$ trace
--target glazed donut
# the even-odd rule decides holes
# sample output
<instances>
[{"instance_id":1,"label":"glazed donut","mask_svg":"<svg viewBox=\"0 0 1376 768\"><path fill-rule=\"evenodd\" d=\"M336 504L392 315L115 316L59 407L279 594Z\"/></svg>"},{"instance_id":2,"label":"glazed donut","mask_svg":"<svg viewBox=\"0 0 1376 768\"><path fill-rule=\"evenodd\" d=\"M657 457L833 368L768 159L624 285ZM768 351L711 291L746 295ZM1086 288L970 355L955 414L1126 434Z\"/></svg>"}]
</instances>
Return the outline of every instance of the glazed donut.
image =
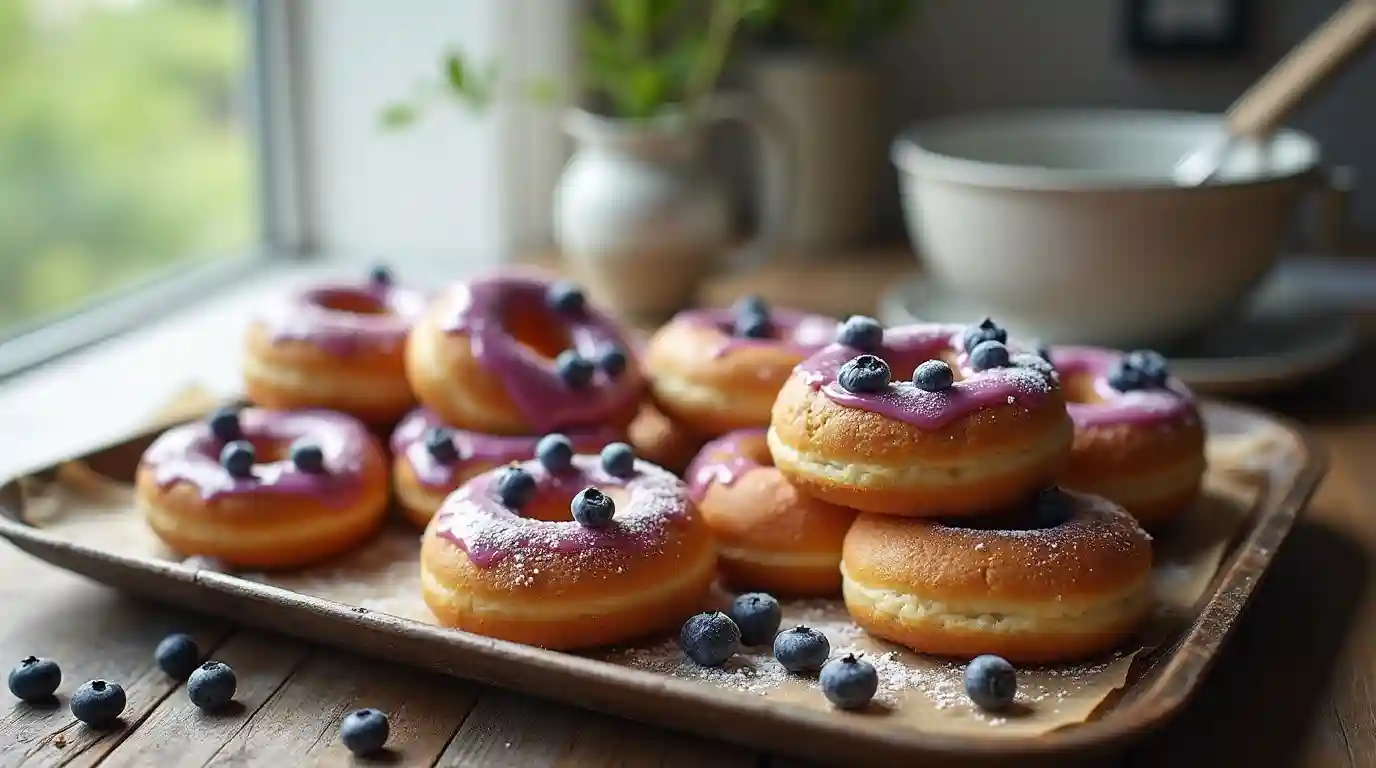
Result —
<instances>
[{"instance_id":1,"label":"glazed donut","mask_svg":"<svg viewBox=\"0 0 1376 768\"><path fill-rule=\"evenodd\" d=\"M1033 503L1047 511L1019 510L1012 521L963 519L958 523L865 514L859 517L845 538L842 565L843 595L851 618L868 633L929 654L966 658L990 652L1016 662L1041 663L1085 658L1113 649L1134 633L1152 608L1150 538L1122 508L1102 498L1051 489Z\"/></svg>"},{"instance_id":2,"label":"glazed donut","mask_svg":"<svg viewBox=\"0 0 1376 768\"><path fill-rule=\"evenodd\" d=\"M676 474L683 473L706 442L703 437L667 417L651 404L645 404L627 429L627 439L639 456Z\"/></svg>"},{"instance_id":3,"label":"glazed donut","mask_svg":"<svg viewBox=\"0 0 1376 768\"><path fill-rule=\"evenodd\" d=\"M1068 488L1103 496L1121 505L1146 526L1168 522L1187 509L1199 493L1205 468L1205 430L1191 391L1180 381L1169 376L1163 360L1153 352L1137 352L1126 355L1115 351L1083 347L1060 347L1052 349L1052 359L1058 370L1068 402L1067 409L1076 429L1070 462L1059 482Z\"/></svg>"},{"instance_id":4,"label":"glazed donut","mask_svg":"<svg viewBox=\"0 0 1376 768\"><path fill-rule=\"evenodd\" d=\"M1015 503L1054 481L1066 464L1073 433L1055 371L1042 357L1008 348L999 339L978 340L980 334L1007 336L991 323L966 329L949 325L915 325L889 329L869 347L873 352L837 342L799 364L781 391L773 408L768 440L775 464L801 490L831 503L868 512L927 517L979 514ZM936 373L920 386L906 376L934 369Z\"/></svg>"},{"instance_id":5,"label":"glazed donut","mask_svg":"<svg viewBox=\"0 0 1376 768\"><path fill-rule=\"evenodd\" d=\"M533 458L540 438L490 435L448 428L429 410L418 408L401 421L391 437L394 489L400 507L408 519L421 528L425 527L448 495L473 476L492 468ZM575 449L581 452L596 452L621 437L611 429L583 433L575 432L568 435Z\"/></svg>"},{"instance_id":6,"label":"glazed donut","mask_svg":"<svg viewBox=\"0 0 1376 768\"><path fill-rule=\"evenodd\" d=\"M824 596L838 594L841 585L839 567L843 539L857 513L799 493L772 464L762 429L732 432L705 445L686 475L693 500L717 543L719 571L730 586L746 590L763 590L781 596Z\"/></svg>"},{"instance_id":7,"label":"glazed donut","mask_svg":"<svg viewBox=\"0 0 1376 768\"><path fill-rule=\"evenodd\" d=\"M428 302L424 294L394 286L387 271L378 268L366 285L323 286L296 293L265 307L248 326L243 370L247 397L258 406L282 410L320 408L349 413L372 425L391 425L401 418L416 402L406 378L404 363L405 340L415 319L422 314Z\"/></svg>"},{"instance_id":8,"label":"glazed donut","mask_svg":"<svg viewBox=\"0 0 1376 768\"><path fill-rule=\"evenodd\" d=\"M155 534L179 554L212 557L238 568L291 568L323 560L358 545L378 528L385 516L388 496L387 465L381 448L364 424L345 414L326 411L281 412L250 408L239 411L221 410L210 419L181 425L161 434L144 453L136 474L137 504Z\"/></svg>"},{"instance_id":9,"label":"glazed donut","mask_svg":"<svg viewBox=\"0 0 1376 768\"><path fill-rule=\"evenodd\" d=\"M617 643L678 626L705 604L713 580L716 560L710 535L695 511L682 482L659 467L637 460L629 477L614 477L601 467L597 456L577 456L565 470L551 471L534 461L490 471L474 478L449 497L426 529L421 546L421 583L424 600L442 624L488 636L556 649L576 649ZM570 520L571 503L595 496L615 501L615 515L600 528ZM503 475L520 471L532 487L519 512L502 497Z\"/></svg>"},{"instance_id":10,"label":"glazed donut","mask_svg":"<svg viewBox=\"0 0 1376 768\"><path fill-rule=\"evenodd\" d=\"M577 287L529 273L511 273L455 285L417 322L407 346L405 370L419 400L449 425L488 434L527 435L598 427L623 430L638 411L644 381L627 335L600 310L587 302Z\"/></svg>"},{"instance_id":11,"label":"glazed donut","mask_svg":"<svg viewBox=\"0 0 1376 768\"><path fill-rule=\"evenodd\" d=\"M781 309L769 311L756 301L756 315L745 310L712 309L681 312L653 335L645 351L645 367L657 407L673 420L702 435L711 436L743 428L768 427L770 410L778 391L795 365L808 355L835 340L838 323L832 318Z\"/></svg>"}]
</instances>

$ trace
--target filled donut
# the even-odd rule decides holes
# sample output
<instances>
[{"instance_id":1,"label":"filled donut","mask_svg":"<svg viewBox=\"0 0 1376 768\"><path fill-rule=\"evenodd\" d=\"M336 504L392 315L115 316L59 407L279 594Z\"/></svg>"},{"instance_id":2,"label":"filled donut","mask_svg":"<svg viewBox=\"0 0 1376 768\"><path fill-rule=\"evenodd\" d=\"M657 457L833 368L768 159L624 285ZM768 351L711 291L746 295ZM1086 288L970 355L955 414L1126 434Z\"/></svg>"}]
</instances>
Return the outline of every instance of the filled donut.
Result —
<instances>
[{"instance_id":1,"label":"filled donut","mask_svg":"<svg viewBox=\"0 0 1376 768\"><path fill-rule=\"evenodd\" d=\"M302 566L348 551L373 534L385 517L388 494L387 464L381 448L364 424L345 414L326 411L282 412L252 408L219 410L208 419L175 427L156 439L141 458L136 481L137 503L154 533L177 553L215 558L234 567L274 569Z\"/></svg>"},{"instance_id":2,"label":"filled donut","mask_svg":"<svg viewBox=\"0 0 1376 768\"><path fill-rule=\"evenodd\" d=\"M421 408L415 410L398 425L391 438L395 495L404 514L419 527L425 527L448 495L469 479L491 468L536 458L538 448L594 453L620 438L618 434L608 429L547 436L543 438L489 435L446 427L431 411Z\"/></svg>"},{"instance_id":3,"label":"filled donut","mask_svg":"<svg viewBox=\"0 0 1376 768\"><path fill-rule=\"evenodd\" d=\"M584 648L617 643L677 626L703 606L714 577L716 558L710 534L696 512L683 483L663 469L635 458L626 444L612 444L599 456L567 456L567 464L531 461L492 470L475 477L450 496L428 526L420 548L422 597L442 624L493 637L556 649Z\"/></svg>"},{"instance_id":4,"label":"filled donut","mask_svg":"<svg viewBox=\"0 0 1376 768\"><path fill-rule=\"evenodd\" d=\"M859 516L845 539L842 567L844 600L853 620L869 633L924 653L963 658L992 653L1016 662L1040 663L1081 659L1113 649L1135 633L1152 608L1150 581L1152 557L1150 538L1122 508L1102 498L1052 489L1007 517L942 521L867 514Z\"/></svg>"},{"instance_id":5,"label":"filled donut","mask_svg":"<svg viewBox=\"0 0 1376 768\"><path fill-rule=\"evenodd\" d=\"M928 517L978 514L1014 504L1054 481L1067 462L1073 431L1056 373L1046 358L1007 343L1007 333L990 321L969 327L923 324L859 333L843 328L839 340L800 363L784 385L773 408L768 439L775 465L801 490L831 503L874 513Z\"/></svg>"},{"instance_id":6,"label":"filled donut","mask_svg":"<svg viewBox=\"0 0 1376 768\"><path fill-rule=\"evenodd\" d=\"M372 425L391 425L401 418L416 402L407 381L404 362L406 340L414 321L424 312L428 300L422 293L395 286L388 270L376 268L367 284L319 286L290 295L267 306L253 319L247 331L243 369L247 397L258 406L281 410L319 408L347 412Z\"/></svg>"},{"instance_id":7,"label":"filled donut","mask_svg":"<svg viewBox=\"0 0 1376 768\"><path fill-rule=\"evenodd\" d=\"M843 538L857 513L799 493L772 464L763 429L735 431L706 444L686 474L690 492L717 544L718 568L728 585L743 590L763 590L779 596L824 596L839 593L841 582L839 568Z\"/></svg>"},{"instance_id":8,"label":"filled donut","mask_svg":"<svg viewBox=\"0 0 1376 768\"><path fill-rule=\"evenodd\" d=\"M700 434L711 436L742 428L765 428L769 422L769 413L779 389L795 365L811 353L835 340L838 322L827 317L782 309L769 309L761 300L751 297L731 309L692 310L678 314L650 339L644 357L652 394L660 410L675 421Z\"/></svg>"},{"instance_id":9,"label":"filled donut","mask_svg":"<svg viewBox=\"0 0 1376 768\"><path fill-rule=\"evenodd\" d=\"M645 404L627 428L627 439L639 456L676 474L683 473L706 442L705 438L690 430L665 415L651 404Z\"/></svg>"},{"instance_id":10,"label":"filled donut","mask_svg":"<svg viewBox=\"0 0 1376 768\"><path fill-rule=\"evenodd\" d=\"M1103 496L1121 505L1146 526L1168 522L1187 510L1199 494L1205 467L1205 429L1192 393L1182 382L1170 376L1165 361L1156 353L1145 351L1124 354L1111 350L1082 347L1059 347L1051 350L1068 402L1067 408L1076 430L1070 461L1059 482L1069 488Z\"/></svg>"},{"instance_id":11,"label":"filled donut","mask_svg":"<svg viewBox=\"0 0 1376 768\"><path fill-rule=\"evenodd\" d=\"M578 287L533 273L510 273L454 285L417 323L406 348L406 372L418 399L448 425L487 434L538 435L555 431L597 428L623 430L638 412L644 381L625 332L599 309L588 302Z\"/></svg>"}]
</instances>

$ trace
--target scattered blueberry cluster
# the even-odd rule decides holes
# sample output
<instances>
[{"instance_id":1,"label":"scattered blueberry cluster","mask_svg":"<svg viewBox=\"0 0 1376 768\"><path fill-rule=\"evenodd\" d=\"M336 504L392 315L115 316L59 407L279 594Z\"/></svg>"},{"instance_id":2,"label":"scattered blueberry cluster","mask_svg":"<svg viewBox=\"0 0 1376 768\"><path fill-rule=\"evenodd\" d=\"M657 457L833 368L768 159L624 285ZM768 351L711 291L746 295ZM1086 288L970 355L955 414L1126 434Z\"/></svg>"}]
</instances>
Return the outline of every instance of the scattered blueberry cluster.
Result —
<instances>
[{"instance_id":1,"label":"scattered blueberry cluster","mask_svg":"<svg viewBox=\"0 0 1376 768\"><path fill-rule=\"evenodd\" d=\"M617 379L626 369L630 360L625 350L614 344L608 344L597 350L593 360L573 349L564 350L555 358L555 370L567 387L576 390L583 389L590 385L597 369L601 369L610 379ZM581 287L571 282L559 281L550 286L546 294L546 305L557 313L570 317L582 317L587 311L587 298Z\"/></svg>"},{"instance_id":2,"label":"scattered blueberry cluster","mask_svg":"<svg viewBox=\"0 0 1376 768\"><path fill-rule=\"evenodd\" d=\"M1122 392L1165 387L1169 378L1169 371L1165 358L1158 353L1148 350L1137 350L1128 353L1118 362L1110 373L1108 380L1111 387Z\"/></svg>"},{"instance_id":3,"label":"scattered blueberry cluster","mask_svg":"<svg viewBox=\"0 0 1376 768\"><path fill-rule=\"evenodd\" d=\"M201 653L193 638L185 634L175 633L164 638L154 649L154 662L172 680L185 683L189 701L199 709L209 712L224 712L232 702L237 689L237 679L231 667L223 662L212 660L201 662ZM121 685L100 678L82 684L70 695L69 708L75 718L93 728L104 729L116 727L127 704L127 695ZM39 706L52 704L62 679L62 671L54 660L31 656L24 659L8 673L9 690L23 702ZM341 723L340 739L350 751L360 755L368 755L381 751L390 731L387 715L375 709L362 709L347 715Z\"/></svg>"},{"instance_id":4,"label":"scattered blueberry cluster","mask_svg":"<svg viewBox=\"0 0 1376 768\"><path fill-rule=\"evenodd\" d=\"M733 334L740 337L760 339L769 337L773 334L774 328L769 312L768 306L762 298L756 295L749 295L736 302L732 309L733 319Z\"/></svg>"},{"instance_id":5,"label":"scattered blueberry cluster","mask_svg":"<svg viewBox=\"0 0 1376 768\"><path fill-rule=\"evenodd\" d=\"M240 420L240 410L233 406L226 406L215 410L208 418L208 425L213 436L223 444L219 456L220 465L234 478L245 479L253 477L253 468L256 461L256 450L253 444L245 438ZM323 449L313 442L302 440L292 445L289 450L289 459L296 468L308 474L324 474L327 470Z\"/></svg>"},{"instance_id":6,"label":"scattered blueberry cluster","mask_svg":"<svg viewBox=\"0 0 1376 768\"><path fill-rule=\"evenodd\" d=\"M503 505L518 512L532 502L538 490L535 476L514 462L501 471L495 482L496 495ZM610 497L595 487L586 487L571 500L570 507L574 520L585 527L598 528L607 525L615 515L615 503ZM555 433L544 436L536 445L536 460L548 471L554 473L568 471L573 466L574 446L567 436ZM636 475L636 456L633 449L627 443L615 442L606 446L601 452L600 463L604 472L615 478L630 478Z\"/></svg>"}]
</instances>

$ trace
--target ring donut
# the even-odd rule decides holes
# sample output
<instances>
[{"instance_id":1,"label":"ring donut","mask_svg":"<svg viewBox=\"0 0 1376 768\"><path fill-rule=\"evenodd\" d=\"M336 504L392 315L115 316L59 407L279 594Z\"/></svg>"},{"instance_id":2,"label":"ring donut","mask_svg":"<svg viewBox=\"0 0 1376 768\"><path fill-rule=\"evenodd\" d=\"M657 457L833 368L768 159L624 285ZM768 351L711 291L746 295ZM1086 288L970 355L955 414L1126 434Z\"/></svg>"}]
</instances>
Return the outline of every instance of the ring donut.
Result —
<instances>
[{"instance_id":1,"label":"ring donut","mask_svg":"<svg viewBox=\"0 0 1376 768\"><path fill-rule=\"evenodd\" d=\"M1192 393L1181 381L1169 376L1163 360L1153 352L1137 352L1126 355L1110 350L1085 347L1058 347L1051 350L1068 402L1067 409L1076 429L1070 462L1059 482L1068 488L1103 496L1123 506L1141 522L1149 526L1168 522L1183 512L1199 494L1205 467L1205 429Z\"/></svg>"},{"instance_id":2,"label":"ring donut","mask_svg":"<svg viewBox=\"0 0 1376 768\"><path fill-rule=\"evenodd\" d=\"M978 340L981 334L1007 335L991 323L979 326L917 325L888 329L868 351L836 342L800 363L782 389L774 406L767 440L776 465L797 487L827 502L868 512L930 517L978 514L1013 504L1051 483L1065 466L1074 433L1055 372L1046 360L995 339ZM906 379L920 370L937 372L920 386Z\"/></svg>"},{"instance_id":3,"label":"ring donut","mask_svg":"<svg viewBox=\"0 0 1376 768\"><path fill-rule=\"evenodd\" d=\"M246 335L243 369L247 397L258 406L281 410L320 408L349 413L372 425L391 425L416 403L405 374L404 357L405 344L413 322L423 313L428 301L424 294L393 285L389 273L379 269L367 284L320 286L292 294L265 307L251 322Z\"/></svg>"},{"instance_id":4,"label":"ring donut","mask_svg":"<svg viewBox=\"0 0 1376 768\"><path fill-rule=\"evenodd\" d=\"M221 410L211 419L174 427L155 440L142 457L136 480L137 502L154 533L179 554L212 557L238 568L291 568L316 562L351 549L373 534L385 517L388 494L387 467L380 445L361 422L344 414L326 411L281 412L252 408L236 411Z\"/></svg>"},{"instance_id":5,"label":"ring donut","mask_svg":"<svg viewBox=\"0 0 1376 768\"><path fill-rule=\"evenodd\" d=\"M447 428L431 411L419 407L399 423L391 438L395 495L403 512L409 520L421 528L425 527L448 495L469 479L492 468L533 458L540 438L491 435ZM575 449L581 452L596 452L620 437L611 429L567 434Z\"/></svg>"},{"instance_id":6,"label":"ring donut","mask_svg":"<svg viewBox=\"0 0 1376 768\"><path fill-rule=\"evenodd\" d=\"M638 412L644 380L626 334L601 311L586 301L577 287L532 274L512 273L458 284L439 299L417 323L406 348L406 372L418 399L448 425L487 434L532 435L601 427L623 430Z\"/></svg>"},{"instance_id":7,"label":"ring donut","mask_svg":"<svg viewBox=\"0 0 1376 768\"><path fill-rule=\"evenodd\" d=\"M731 586L746 590L764 590L776 595L798 597L835 595L841 590L839 566L843 539L857 513L799 493L772 464L762 429L736 431L707 443L686 474L692 497L717 543L719 571Z\"/></svg>"},{"instance_id":8,"label":"ring donut","mask_svg":"<svg viewBox=\"0 0 1376 768\"><path fill-rule=\"evenodd\" d=\"M1150 586L1152 555L1150 538L1123 509L1103 498L1054 490L1042 496L1037 504L1060 509L1049 518L1037 514L990 520L962 519L957 523L866 514L857 519L845 539L842 567L844 600L852 619L869 633L927 654L965 658L990 653L1018 662L1039 663L1087 658L1118 646L1138 629L1152 607Z\"/></svg>"},{"instance_id":9,"label":"ring donut","mask_svg":"<svg viewBox=\"0 0 1376 768\"><path fill-rule=\"evenodd\" d=\"M646 368L655 402L666 415L701 435L718 435L740 428L766 428L774 398L796 364L836 338L837 322L831 318L783 309L770 310L756 302L757 315L738 309L706 309L679 313L652 337L646 349Z\"/></svg>"},{"instance_id":10,"label":"ring donut","mask_svg":"<svg viewBox=\"0 0 1376 768\"><path fill-rule=\"evenodd\" d=\"M682 482L664 470L645 461L636 461L630 477L613 477L602 468L597 457L579 455L568 470L553 472L534 461L477 475L449 498L428 526L421 545L421 579L423 598L442 624L493 637L556 649L584 648L617 643L674 627L702 607L714 578L716 559L710 535L695 511ZM598 489L615 503L616 513L603 527L589 527L570 519L571 500L585 498L585 488ZM533 492L518 512L499 496L503 473L521 471L534 478Z\"/></svg>"}]
</instances>

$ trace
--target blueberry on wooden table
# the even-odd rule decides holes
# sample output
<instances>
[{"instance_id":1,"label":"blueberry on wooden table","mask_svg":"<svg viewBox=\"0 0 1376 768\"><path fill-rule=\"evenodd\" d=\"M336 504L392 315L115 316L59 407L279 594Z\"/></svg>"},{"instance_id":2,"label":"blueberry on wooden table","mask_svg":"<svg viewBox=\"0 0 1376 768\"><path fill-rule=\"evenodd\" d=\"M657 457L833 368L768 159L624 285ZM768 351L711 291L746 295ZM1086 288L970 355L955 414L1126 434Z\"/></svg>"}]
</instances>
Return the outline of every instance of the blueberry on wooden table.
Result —
<instances>
[{"instance_id":1,"label":"blueberry on wooden table","mask_svg":"<svg viewBox=\"0 0 1376 768\"><path fill-rule=\"evenodd\" d=\"M736 653L739 648L741 640L741 630L729 616L721 612L699 613L692 617L683 625L680 635L680 645L686 656L696 664L707 667L717 667L722 665Z\"/></svg>"},{"instance_id":2,"label":"blueberry on wooden table","mask_svg":"<svg viewBox=\"0 0 1376 768\"><path fill-rule=\"evenodd\" d=\"M154 654L157 665L168 676L179 681L185 681L200 663L200 654L198 646L190 636L180 633L167 635L157 646Z\"/></svg>"},{"instance_id":3,"label":"blueberry on wooden table","mask_svg":"<svg viewBox=\"0 0 1376 768\"><path fill-rule=\"evenodd\" d=\"M770 644L777 633L782 619L782 609L777 599L767 593L748 593L740 595L734 599L729 611L729 616L739 627L741 634L741 642L749 647Z\"/></svg>"},{"instance_id":4,"label":"blueberry on wooden table","mask_svg":"<svg viewBox=\"0 0 1376 768\"><path fill-rule=\"evenodd\" d=\"M787 671L797 674L808 674L815 673L822 668L831 652L830 644L825 634L815 629L801 625L775 635L773 650L774 656Z\"/></svg>"},{"instance_id":5,"label":"blueberry on wooden table","mask_svg":"<svg viewBox=\"0 0 1376 768\"><path fill-rule=\"evenodd\" d=\"M7 681L10 692L25 703L40 703L50 701L61 683L62 675L59 665L51 659L29 656L24 659L9 672Z\"/></svg>"},{"instance_id":6,"label":"blueberry on wooden table","mask_svg":"<svg viewBox=\"0 0 1376 768\"><path fill-rule=\"evenodd\" d=\"M103 680L97 679L83 684L71 695L70 708L72 715L93 728L107 728L116 724L127 703L126 693L120 685Z\"/></svg>"},{"instance_id":7,"label":"blueberry on wooden table","mask_svg":"<svg viewBox=\"0 0 1376 768\"><path fill-rule=\"evenodd\" d=\"M232 701L237 689L237 677L230 666L218 661L211 660L202 664L192 672L187 682L187 693L192 703L200 709L212 712L222 710Z\"/></svg>"},{"instance_id":8,"label":"blueberry on wooden table","mask_svg":"<svg viewBox=\"0 0 1376 768\"><path fill-rule=\"evenodd\" d=\"M365 708L353 712L345 716L340 725L340 738L345 747L356 755L363 756L373 755L382 750L390 734L390 723L387 715L377 709Z\"/></svg>"}]
</instances>

